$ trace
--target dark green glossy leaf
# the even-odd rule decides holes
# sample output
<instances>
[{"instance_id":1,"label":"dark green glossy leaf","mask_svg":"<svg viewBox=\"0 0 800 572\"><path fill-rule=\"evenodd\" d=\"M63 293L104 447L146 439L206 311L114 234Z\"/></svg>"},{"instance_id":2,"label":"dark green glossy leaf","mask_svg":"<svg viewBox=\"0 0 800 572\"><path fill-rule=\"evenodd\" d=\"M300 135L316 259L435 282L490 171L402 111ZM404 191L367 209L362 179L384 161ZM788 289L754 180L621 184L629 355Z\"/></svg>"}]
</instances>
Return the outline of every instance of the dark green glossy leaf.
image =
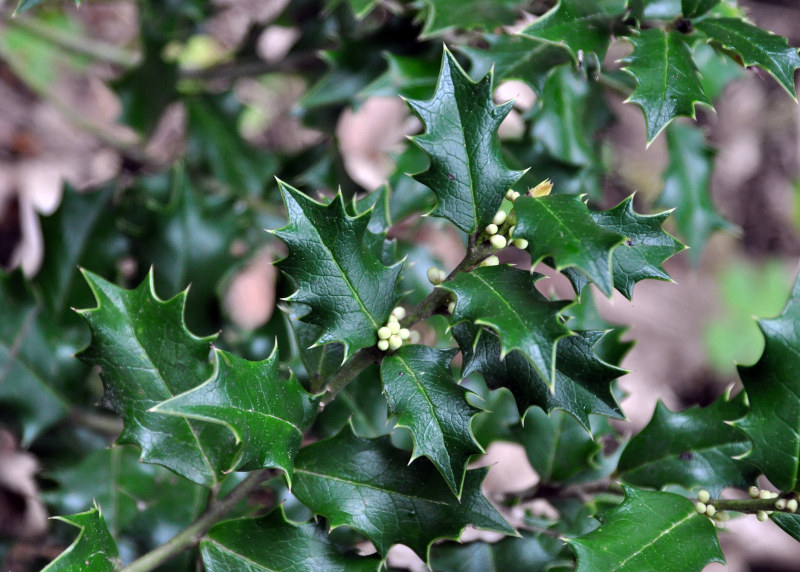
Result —
<instances>
[{"instance_id":1,"label":"dark green glossy leaf","mask_svg":"<svg viewBox=\"0 0 800 572\"><path fill-rule=\"evenodd\" d=\"M703 103L711 107L711 102L705 93L690 49L683 35L678 32L652 28L641 32L640 36L628 38L634 47L632 54L622 61L626 64L625 70L635 78L637 86L628 101L638 104L643 110L647 128L647 139L649 143L677 116L695 117L695 103Z\"/></svg>"},{"instance_id":2,"label":"dark green glossy leaf","mask_svg":"<svg viewBox=\"0 0 800 572\"><path fill-rule=\"evenodd\" d=\"M670 484L676 484L688 489L699 487L709 490L714 497L726 486L745 488L754 483L759 471L752 465L734 458L744 455L752 446L744 433L727 423L744 415L747 409L742 392L737 397L731 400L725 395L706 408L694 407L681 412L672 413L659 401L648 425L631 439L621 456L618 469L622 479L631 484L658 489Z\"/></svg>"},{"instance_id":3,"label":"dark green glossy leaf","mask_svg":"<svg viewBox=\"0 0 800 572\"><path fill-rule=\"evenodd\" d=\"M349 422L357 436L368 438L374 438L390 434L395 424L394 420L389 420L387 401L380 375L379 366L375 364L366 369L337 394L336 399L324 407L314 424L314 431L323 438L331 437L340 432Z\"/></svg>"},{"instance_id":4,"label":"dark green glossy leaf","mask_svg":"<svg viewBox=\"0 0 800 572\"><path fill-rule=\"evenodd\" d=\"M500 205L506 192L521 176L522 172L506 169L501 158L497 129L512 107L511 101L498 107L492 101L492 74L488 75L475 84L458 64L452 54L446 50L443 59L439 82L433 99L426 101L409 101L409 105L419 114L427 129L425 134L414 137L413 141L431 157L431 165L429 170L414 177L429 188L437 195L438 202L431 214L449 219L463 231L471 233L486 226L492 219Z\"/></svg>"},{"instance_id":5,"label":"dark green glossy leaf","mask_svg":"<svg viewBox=\"0 0 800 572\"><path fill-rule=\"evenodd\" d=\"M714 526L708 518L697 513L692 502L681 496L671 493L646 491L623 485L626 497L623 503L601 515L601 526L587 535L566 540L578 555L577 572L593 572L598 570L620 572L641 572L645 570L657 570L661 572L698 572L712 562L725 563Z\"/></svg>"},{"instance_id":6,"label":"dark green glossy leaf","mask_svg":"<svg viewBox=\"0 0 800 572\"><path fill-rule=\"evenodd\" d=\"M682 14L687 18L695 18L704 14L720 3L720 0L682 0L681 5Z\"/></svg>"},{"instance_id":7,"label":"dark green glossy leaf","mask_svg":"<svg viewBox=\"0 0 800 572\"><path fill-rule=\"evenodd\" d=\"M57 519L80 528L80 532L75 541L60 555L56 559L43 569L43 572L51 572L83 570L102 572L119 570L122 565L121 559L116 544L107 529L102 515L99 508L95 507L85 512L66 516L58 516Z\"/></svg>"},{"instance_id":8,"label":"dark green glossy leaf","mask_svg":"<svg viewBox=\"0 0 800 572\"><path fill-rule=\"evenodd\" d=\"M675 217L679 233L691 249L689 253L693 263L697 263L708 238L713 231L721 229L733 229L732 225L717 213L712 203L710 195L710 180L713 158L713 150L707 145L702 131L686 125L672 124L667 131L667 142L670 160L664 175L664 188L657 204L675 209Z\"/></svg>"},{"instance_id":9,"label":"dark green glossy leaf","mask_svg":"<svg viewBox=\"0 0 800 572\"><path fill-rule=\"evenodd\" d=\"M466 324L457 324L453 329L453 334L458 342L464 357L463 376L477 371L483 376L490 388L505 387L511 391L521 416L534 404L549 413L558 408L570 413L588 430L590 412L622 419L622 414L611 390L611 382L626 372L601 360L594 352L594 348L605 333L599 331L579 332L557 341L555 382L552 391L546 378L541 377L528 359L514 350L500 360L501 347L499 339L492 333L484 331L476 339L476 329Z\"/></svg>"},{"instance_id":10,"label":"dark green glossy leaf","mask_svg":"<svg viewBox=\"0 0 800 572\"><path fill-rule=\"evenodd\" d=\"M202 193L181 169L175 169L169 184L169 199L164 205L148 198L145 219L131 244L142 269L153 267L155 274L155 283L160 291L172 294L191 284L188 295L189 307L199 309L187 315L187 321L193 329L213 330L219 326L206 316L207 309L218 307L216 288L223 277L239 259L231 253L233 241L244 237L247 220L236 214L233 199L215 197Z\"/></svg>"},{"instance_id":11,"label":"dark green glossy leaf","mask_svg":"<svg viewBox=\"0 0 800 572\"><path fill-rule=\"evenodd\" d=\"M392 447L388 436L373 440L360 439L347 427L339 436L304 447L296 459L293 493L315 513L325 516L333 527L348 525L364 533L384 556L392 545L400 543L409 547L426 560L432 543L439 538L456 538L468 523L479 528L514 534L514 529L509 526L483 496L479 487L488 469L467 470L460 501L454 496L436 468L426 459L418 459L409 465L409 454Z\"/></svg>"},{"instance_id":12,"label":"dark green glossy leaf","mask_svg":"<svg viewBox=\"0 0 800 572\"><path fill-rule=\"evenodd\" d=\"M295 572L365 572L378 570L381 560L376 557L363 557L343 553L342 549L332 542L322 528L314 523L296 524L287 521L281 507L260 518L230 520L219 523L210 530L199 546L205 568L209 572L227 572L233 570L246 570L250 572L288 570Z\"/></svg>"},{"instance_id":13,"label":"dark green glossy leaf","mask_svg":"<svg viewBox=\"0 0 800 572\"><path fill-rule=\"evenodd\" d=\"M603 60L612 38L616 22L621 19L625 6L625 2L613 2L593 0L559 0L558 4L525 29L522 33L528 36L564 47L569 50L577 61L579 52L586 54L594 53L599 61Z\"/></svg>"},{"instance_id":14,"label":"dark green glossy leaf","mask_svg":"<svg viewBox=\"0 0 800 572\"><path fill-rule=\"evenodd\" d=\"M420 57L405 56L396 54L386 53L384 55L389 68L381 75L359 92L359 96L363 98L377 96L390 97L400 95L407 98L420 99L430 97L436 88L439 68L439 62Z\"/></svg>"},{"instance_id":15,"label":"dark green glossy leaf","mask_svg":"<svg viewBox=\"0 0 800 572\"><path fill-rule=\"evenodd\" d=\"M115 446L108 449L100 449L93 452L76 465L48 472L46 476L59 484L58 488L44 493L45 500L58 512L72 512L81 510L95 502L101 507L105 521L111 534L116 538L124 534L136 536L139 541L153 549L171 536L170 531L179 530L189 525L203 510L208 497L207 489L180 477L160 466L139 462L137 448L130 446Z\"/></svg>"},{"instance_id":16,"label":"dark green glossy leaf","mask_svg":"<svg viewBox=\"0 0 800 572\"><path fill-rule=\"evenodd\" d=\"M524 418L523 425L517 428L517 439L525 448L528 459L543 483L556 483L567 482L581 472L591 468L592 458L603 448L576 418L562 411L553 411L548 414L538 408L530 408Z\"/></svg>"},{"instance_id":17,"label":"dark green glossy leaf","mask_svg":"<svg viewBox=\"0 0 800 572\"><path fill-rule=\"evenodd\" d=\"M756 65L764 69L772 75L790 95L796 99L796 93L794 83L794 72L800 65L800 59L797 48L789 46L786 38L764 30L737 18L712 18L697 23L696 27L712 40L721 44L738 55L745 66Z\"/></svg>"},{"instance_id":18,"label":"dark green glossy leaf","mask_svg":"<svg viewBox=\"0 0 800 572\"><path fill-rule=\"evenodd\" d=\"M278 351L264 361L252 362L215 348L215 370L211 378L199 386L159 404L149 411L179 415L186 418L222 424L234 434L237 443L242 443L236 463L227 470L250 471L269 467L283 469L290 484L293 468L293 459L299 449L304 431L312 422L316 412L316 403L293 376L286 380L280 378Z\"/></svg>"},{"instance_id":19,"label":"dark green glossy leaf","mask_svg":"<svg viewBox=\"0 0 800 572\"><path fill-rule=\"evenodd\" d=\"M571 555L565 554L565 545L562 540L542 534L533 534L524 532L520 538L505 538L496 543L474 542L466 544L446 543L435 545L432 550L431 567L434 572L542 572L551 571L553 565L572 563Z\"/></svg>"},{"instance_id":20,"label":"dark green glossy leaf","mask_svg":"<svg viewBox=\"0 0 800 572\"><path fill-rule=\"evenodd\" d=\"M662 268L662 263L685 248L681 243L662 229L662 225L670 215L671 211L650 215L638 215L633 208L633 196L629 196L618 205L609 210L591 213L592 218L598 225L607 230L620 233L627 237L626 242L613 250L612 257L612 272L614 287L628 299L632 298L634 285L641 280L650 279L670 281L671 277ZM570 267L562 270L572 282L576 292L581 293L589 281L582 275Z\"/></svg>"},{"instance_id":21,"label":"dark green glossy leaf","mask_svg":"<svg viewBox=\"0 0 800 572\"><path fill-rule=\"evenodd\" d=\"M798 473L800 469L800 399L800 379L797 374L800 368L800 277L797 278L789 301L778 318L759 320L758 324L764 336L765 346L762 356L755 365L738 367L750 406L749 413L734 426L744 431L753 443L752 452L744 459L758 466L772 483L782 491L791 491L800 489Z\"/></svg>"},{"instance_id":22,"label":"dark green glossy leaf","mask_svg":"<svg viewBox=\"0 0 800 572\"><path fill-rule=\"evenodd\" d=\"M414 439L413 459L422 456L427 457L439 470L454 494L460 497L466 466L470 456L484 452L475 440L470 429L470 420L479 410L469 405L465 399L466 390L457 384L449 368L449 363L457 353L456 349L441 350L419 345L403 346L394 353L385 357L381 365L381 373L390 413L398 417L398 426L409 428Z\"/></svg>"},{"instance_id":23,"label":"dark green glossy leaf","mask_svg":"<svg viewBox=\"0 0 800 572\"><path fill-rule=\"evenodd\" d=\"M310 382L315 387L320 387L327 377L336 372L344 360L344 347L340 344L334 343L326 344L321 346L315 345L315 341L322 335L323 331L321 327L300 320L311 311L310 307L299 303L294 303L290 305L289 317L297 344L297 350Z\"/></svg>"},{"instance_id":24,"label":"dark green glossy leaf","mask_svg":"<svg viewBox=\"0 0 800 572\"><path fill-rule=\"evenodd\" d=\"M81 379L86 370L71 357L84 341L81 336L69 335L66 329L57 330L42 304L37 303L20 271L8 274L0 270L0 307L2 311L0 322L0 407L7 422L19 424L22 444L27 445L39 434L67 414L69 410L69 403L56 387L64 381L73 378Z\"/></svg>"},{"instance_id":25,"label":"dark green glossy leaf","mask_svg":"<svg viewBox=\"0 0 800 572\"><path fill-rule=\"evenodd\" d=\"M232 465L233 437L227 429L219 425L197 422L147 411L159 402L197 386L211 376L213 368L208 358L212 337L199 338L191 334L184 325L183 316L186 293L182 293L167 301L160 300L154 292L152 272L135 290L124 290L89 272L83 272L99 304L95 309L79 311L92 329L92 343L78 355L83 361L100 367L105 391L104 402L122 417L125 426L117 441L121 444L131 443L141 446L143 461L161 464L197 483L210 486L218 483L223 471Z\"/></svg>"},{"instance_id":26,"label":"dark green glossy leaf","mask_svg":"<svg viewBox=\"0 0 800 572\"><path fill-rule=\"evenodd\" d=\"M534 264L546 258L552 259L557 270L572 267L598 286L601 291L610 297L613 286L611 267L612 251L626 240L625 235L599 225L581 197L568 195L550 195L538 198L520 197L515 203L514 208L517 214L517 220L514 237L527 239L529 243L528 249Z\"/></svg>"},{"instance_id":27,"label":"dark green glossy leaf","mask_svg":"<svg viewBox=\"0 0 800 572\"><path fill-rule=\"evenodd\" d=\"M427 8L424 28L422 34L422 38L437 35L452 28L458 28L468 30L476 28L491 30L499 26L512 24L518 16L520 11L527 3L523 0L424 0Z\"/></svg>"},{"instance_id":28,"label":"dark green glossy leaf","mask_svg":"<svg viewBox=\"0 0 800 572\"><path fill-rule=\"evenodd\" d=\"M570 303L565 301L550 302L535 289L535 282L542 276L503 265L499 266L478 268L468 273L460 273L440 287L456 294L456 302L451 321L454 325L465 321L477 326L487 326L500 337L500 359L517 349L531 364L539 377L551 388L555 382L556 360L556 345L558 340L572 334L558 319L561 312Z\"/></svg>"},{"instance_id":29,"label":"dark green glossy leaf","mask_svg":"<svg viewBox=\"0 0 800 572\"><path fill-rule=\"evenodd\" d=\"M770 514L770 519L794 539L800 541L800 515L776 511Z\"/></svg>"},{"instance_id":30,"label":"dark green glossy leaf","mask_svg":"<svg viewBox=\"0 0 800 572\"><path fill-rule=\"evenodd\" d=\"M127 240L114 227L114 217L109 214L109 202L114 188L110 186L93 193L77 193L67 185L59 209L53 215L42 219L42 233L46 237L44 262L40 271L36 276L36 283L41 290L50 312L57 316L61 315L71 307L78 307L91 303L91 292L79 274L78 266L88 267L98 274L113 275L116 271L116 263L128 250Z\"/></svg>"},{"instance_id":31,"label":"dark green glossy leaf","mask_svg":"<svg viewBox=\"0 0 800 572\"><path fill-rule=\"evenodd\" d=\"M328 206L318 203L285 183L279 183L288 213L288 225L273 232L289 246L289 255L275 264L295 280L299 288L289 299L309 306L312 310L301 319L323 329L315 344L320 345L336 342L344 345L344 359L348 359L359 349L373 345L377 342L376 330L385 323L396 301L395 285L401 269L400 263L387 268L364 243L370 217L368 213L352 218L346 214L342 198L339 194Z\"/></svg>"},{"instance_id":32,"label":"dark green glossy leaf","mask_svg":"<svg viewBox=\"0 0 800 572\"><path fill-rule=\"evenodd\" d=\"M208 169L218 183L224 185L235 194L262 195L265 186L275 174L276 164L274 156L253 146L241 138L236 129L237 122L236 115L228 112L225 102L219 99L208 97L198 97L186 100L189 137L187 152L187 162L192 165L201 165Z\"/></svg>"},{"instance_id":33,"label":"dark green glossy leaf","mask_svg":"<svg viewBox=\"0 0 800 572\"><path fill-rule=\"evenodd\" d=\"M596 83L588 81L573 69L572 65L561 65L553 70L548 76L541 97L541 107L536 114L531 135L542 142L552 157L564 163L579 166L589 166L598 162L596 146L590 128L597 116L594 112L595 102L602 99L602 93Z\"/></svg>"},{"instance_id":34,"label":"dark green glossy leaf","mask_svg":"<svg viewBox=\"0 0 800 572\"><path fill-rule=\"evenodd\" d=\"M560 47L519 35L502 34L504 35L486 34L482 39L489 45L485 50L469 45L459 46L458 51L468 57L471 63L470 73L473 78L482 78L493 70L495 82L499 82L504 79L519 79L528 83L538 94L542 93L546 79L550 71L557 66L571 61L568 53Z\"/></svg>"}]
</instances>

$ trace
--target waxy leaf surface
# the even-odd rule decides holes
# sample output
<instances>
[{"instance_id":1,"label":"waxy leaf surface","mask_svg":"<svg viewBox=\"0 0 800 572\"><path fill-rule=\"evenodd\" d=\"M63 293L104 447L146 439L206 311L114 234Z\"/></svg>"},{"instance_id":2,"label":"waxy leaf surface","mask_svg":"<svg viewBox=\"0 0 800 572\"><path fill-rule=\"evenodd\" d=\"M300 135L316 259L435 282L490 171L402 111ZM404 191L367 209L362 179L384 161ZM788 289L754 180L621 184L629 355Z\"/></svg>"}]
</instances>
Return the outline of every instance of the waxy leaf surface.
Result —
<instances>
[{"instance_id":1,"label":"waxy leaf surface","mask_svg":"<svg viewBox=\"0 0 800 572\"><path fill-rule=\"evenodd\" d=\"M659 401L651 420L645 428L631 439L621 456L618 466L622 479L631 484L659 489L667 485L676 484L688 489L702 487L716 496L726 485L745 489L754 483L759 471L749 463L734 459L748 452L752 446L745 434L726 422L740 418L747 411L742 392L735 398L729 401L725 395L707 408L694 407L680 412L671 412Z\"/></svg>"},{"instance_id":2,"label":"waxy leaf surface","mask_svg":"<svg viewBox=\"0 0 800 572\"><path fill-rule=\"evenodd\" d=\"M782 491L795 491L800 489L798 474L800 465L800 365L800 275L795 283L790 299L778 318L759 320L758 324L764 336L765 346L762 356L754 366L739 366L739 371L750 405L750 411L735 426L744 431L753 443L752 452L744 459L759 467L770 481Z\"/></svg>"},{"instance_id":3,"label":"waxy leaf surface","mask_svg":"<svg viewBox=\"0 0 800 572\"><path fill-rule=\"evenodd\" d=\"M522 172L507 169L502 161L497 129L512 107L512 101L496 107L492 100L492 75L488 74L475 84L463 70L449 51L445 50L437 89L432 99L427 101L414 100L407 102L425 123L426 132L413 138L414 142L428 154L431 162L429 170L415 176L416 180L427 186L436 194L438 201L431 214L449 219L463 231L470 233L487 226L501 205L505 192L522 176Z\"/></svg>"},{"instance_id":4,"label":"waxy leaf surface","mask_svg":"<svg viewBox=\"0 0 800 572\"><path fill-rule=\"evenodd\" d=\"M559 314L570 303L565 301L550 302L535 289L535 282L542 276L502 265L490 267L480 267L468 273L460 273L440 287L456 294L456 302L451 321L454 325L464 321L479 326L487 326L500 337L501 359L516 349L528 359L540 378L550 387L555 383L556 345L559 339L569 336L572 332L559 321Z\"/></svg>"},{"instance_id":5,"label":"waxy leaf surface","mask_svg":"<svg viewBox=\"0 0 800 572\"><path fill-rule=\"evenodd\" d=\"M609 210L591 213L593 220L600 226L609 231L621 233L627 237L626 242L614 249L612 255L612 272L614 287L628 299L632 298L634 286L638 282L645 279L672 280L662 267L662 263L685 248L682 244L662 229L663 222L671 215L670 211L652 215L640 215L633 210L633 196L630 196L615 207ZM571 281L579 294L588 283L587 278L571 268L565 268L564 272Z\"/></svg>"},{"instance_id":6,"label":"waxy leaf surface","mask_svg":"<svg viewBox=\"0 0 800 572\"><path fill-rule=\"evenodd\" d=\"M288 570L295 572L371 572L379 569L380 559L374 556L362 557L352 554L346 554L330 540L324 530L314 523L296 524L287 521L282 509L278 508L260 518L247 518L225 521L213 526L199 546L205 569L209 572L227 572L233 570L246 570L250 572Z\"/></svg>"},{"instance_id":7,"label":"waxy leaf surface","mask_svg":"<svg viewBox=\"0 0 800 572\"><path fill-rule=\"evenodd\" d=\"M400 543L409 547L427 561L430 545L438 538L456 539L466 525L513 535L514 531L483 496L480 487L488 469L468 470L465 476L460 500L455 497L433 464L421 457L409 465L409 454L393 447L388 436L368 441L356 436L346 427L338 436L302 448L296 460L293 493L315 513L326 517L332 526L348 525L364 533L384 557L392 545Z\"/></svg>"},{"instance_id":8,"label":"waxy leaf surface","mask_svg":"<svg viewBox=\"0 0 800 572\"><path fill-rule=\"evenodd\" d=\"M58 516L57 519L80 528L80 532L75 541L59 556L44 568L42 572L70 572L78 570L88 570L102 572L120 570L122 563L115 541L109 533L99 508L95 507L85 512L66 516Z\"/></svg>"},{"instance_id":9,"label":"waxy leaf surface","mask_svg":"<svg viewBox=\"0 0 800 572\"><path fill-rule=\"evenodd\" d=\"M80 311L92 330L92 343L77 356L86 362L100 367L105 391L103 402L123 418L124 428L116 443L135 444L142 448L142 461L161 464L195 482L209 486L217 483L223 471L232 465L233 437L225 427L151 412L150 408L162 401L195 387L212 376L213 367L208 358L212 337L199 338L191 334L184 325L183 316L186 293L182 293L167 301L160 300L154 292L152 272L135 290L124 290L89 272L83 272L97 299L98 308Z\"/></svg>"},{"instance_id":10,"label":"waxy leaf surface","mask_svg":"<svg viewBox=\"0 0 800 572\"><path fill-rule=\"evenodd\" d=\"M477 336L479 329L464 322L453 327L453 334L460 346L464 358L463 377L477 371L482 375L490 388L506 387L510 390L516 402L520 415L524 414L530 406L535 405L549 413L558 407L572 414L588 431L590 413L622 419L622 413L611 391L611 382L626 372L605 362L594 353L594 347L604 335L602 331L575 332L575 335L559 339L556 347L555 382L551 390L548 382L520 352L512 351L501 360L501 342L494 333L483 331Z\"/></svg>"},{"instance_id":11,"label":"waxy leaf surface","mask_svg":"<svg viewBox=\"0 0 800 572\"><path fill-rule=\"evenodd\" d=\"M610 44L616 20L620 20L625 7L624 3L592 0L559 0L558 4L525 29L522 33L531 37L566 47L576 59L580 51L585 54L594 53L601 62Z\"/></svg>"},{"instance_id":12,"label":"waxy leaf surface","mask_svg":"<svg viewBox=\"0 0 800 572\"><path fill-rule=\"evenodd\" d=\"M646 491L623 485L625 499L622 504L609 510L600 517L601 526L587 535L567 540L578 556L577 572L587 572L601 570L605 572L641 572L645 570L658 570L664 572L698 572L712 562L725 562L716 534L715 527L707 517L697 513L692 502L681 496L671 493Z\"/></svg>"},{"instance_id":13,"label":"waxy leaf surface","mask_svg":"<svg viewBox=\"0 0 800 572\"><path fill-rule=\"evenodd\" d=\"M344 359L348 359L358 350L375 344L377 340L376 330L384 325L396 301L395 285L401 269L400 264L386 267L364 241L371 215L366 213L353 218L346 214L341 194L328 205L319 204L284 182L280 186L288 214L288 225L273 232L286 243L289 249L289 255L275 264L295 280L299 289L288 299L309 306L312 310L300 319L323 329L315 345L338 342L344 345Z\"/></svg>"},{"instance_id":14,"label":"waxy leaf surface","mask_svg":"<svg viewBox=\"0 0 800 572\"><path fill-rule=\"evenodd\" d=\"M681 5L682 13L685 18L695 18L704 14L720 3L720 0L682 0Z\"/></svg>"},{"instance_id":15,"label":"waxy leaf surface","mask_svg":"<svg viewBox=\"0 0 800 572\"><path fill-rule=\"evenodd\" d=\"M796 98L794 82L794 72L800 65L800 59L797 48L789 46L786 38L769 32L738 18L710 18L697 23L696 27L711 39L736 53L741 59L744 66L757 65L770 73L790 95Z\"/></svg>"},{"instance_id":16,"label":"waxy leaf surface","mask_svg":"<svg viewBox=\"0 0 800 572\"><path fill-rule=\"evenodd\" d=\"M69 355L79 347L80 340L72 341L71 347L66 335L60 334L47 317L48 313L41 303L37 302L19 270L8 275L0 269L0 307L4 316L0 320L0 401L7 423L19 424L23 444L28 444L44 430L66 415L69 410L69 402L54 385L57 380L80 376L83 368Z\"/></svg>"},{"instance_id":17,"label":"waxy leaf surface","mask_svg":"<svg viewBox=\"0 0 800 572\"><path fill-rule=\"evenodd\" d=\"M605 228L598 224L581 197L570 195L549 195L537 198L521 197L514 203L517 219L514 237L527 239L533 264L547 258L552 260L557 270L572 267L598 286L601 291L610 297L613 286L611 267L612 251L626 240L625 234Z\"/></svg>"},{"instance_id":18,"label":"waxy leaf surface","mask_svg":"<svg viewBox=\"0 0 800 572\"><path fill-rule=\"evenodd\" d=\"M677 116L695 117L695 103L703 103L712 106L711 101L704 92L698 71L693 59L691 51L682 34L676 31L667 31L657 28L642 31L638 37L628 37L634 48L631 55L623 60L627 65L624 69L636 79L636 89L627 101L638 104L643 110L647 128L647 140L651 141Z\"/></svg>"},{"instance_id":19,"label":"waxy leaf surface","mask_svg":"<svg viewBox=\"0 0 800 572\"><path fill-rule=\"evenodd\" d=\"M465 544L449 543L438 544L432 548L431 568L435 572L545 572L558 564L572 564L572 558L562 540L543 534L522 533L520 538L505 538L495 543L478 541Z\"/></svg>"},{"instance_id":20,"label":"waxy leaf surface","mask_svg":"<svg viewBox=\"0 0 800 572\"><path fill-rule=\"evenodd\" d=\"M381 372L390 414L398 416L398 425L409 429L414 439L413 459L422 456L427 457L440 471L454 494L460 496L466 465L471 455L482 453L482 449L476 442L470 429L471 417L480 411L468 404L465 398L466 390L458 385L449 368L449 363L457 353L456 349L436 349L421 345L403 346L396 352L383 358Z\"/></svg>"},{"instance_id":21,"label":"waxy leaf surface","mask_svg":"<svg viewBox=\"0 0 800 572\"><path fill-rule=\"evenodd\" d=\"M218 423L230 429L242 447L233 469L248 471L269 467L282 469L291 483L293 460L301 444L303 432L314 418L316 404L293 375L288 380L280 379L278 351L264 361L252 362L215 348L216 367L212 377L202 385L161 403L151 410L161 413L176 414L187 418Z\"/></svg>"},{"instance_id":22,"label":"waxy leaf surface","mask_svg":"<svg viewBox=\"0 0 800 572\"><path fill-rule=\"evenodd\" d=\"M664 189L657 203L675 209L674 215L681 238L685 240L691 249L689 254L693 262L697 263L710 234L717 229L730 229L734 227L719 215L713 206L710 194L710 177L713 164L713 152L706 142L702 131L686 125L673 124L666 131L668 151L670 159L664 175Z\"/></svg>"},{"instance_id":23,"label":"waxy leaf surface","mask_svg":"<svg viewBox=\"0 0 800 572\"><path fill-rule=\"evenodd\" d=\"M451 28L458 28L465 30L480 28L491 30L500 26L512 24L518 16L518 12L527 5L524 0L424 0L427 7L427 14L423 31L423 37L433 36Z\"/></svg>"}]
</instances>

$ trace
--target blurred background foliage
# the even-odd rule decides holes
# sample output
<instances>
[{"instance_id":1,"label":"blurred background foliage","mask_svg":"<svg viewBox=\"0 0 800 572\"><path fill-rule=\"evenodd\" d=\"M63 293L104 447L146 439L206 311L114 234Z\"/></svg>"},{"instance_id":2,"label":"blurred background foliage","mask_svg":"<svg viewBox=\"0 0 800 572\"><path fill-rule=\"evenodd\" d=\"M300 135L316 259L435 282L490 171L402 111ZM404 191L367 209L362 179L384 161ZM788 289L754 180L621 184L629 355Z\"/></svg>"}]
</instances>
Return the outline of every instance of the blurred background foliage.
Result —
<instances>
[{"instance_id":1,"label":"blurred background foliage","mask_svg":"<svg viewBox=\"0 0 800 572\"><path fill-rule=\"evenodd\" d=\"M83 267L126 287L137 286L153 266L159 297L170 298L190 284L186 324L200 336L221 330L219 345L254 360L266 358L277 340L294 371L307 380L310 373L290 349L296 342L287 317L274 308L293 288L269 263L282 255L280 243L262 230L280 227L284 219L275 177L318 197L330 197L339 189L355 200L385 186L392 238L415 267L403 277L412 303L425 295L425 271L432 263L451 269L461 257L464 237L440 220L409 215L434 203L432 193L406 174L425 170L428 159L405 139L422 129L401 98L428 99L434 90L445 43L475 80L494 69L497 102L515 98L514 109L499 130L509 167L530 168L518 190L552 178L557 193L587 193L597 208L608 208L633 192L638 213L678 207L670 222L672 232L693 248L666 265L678 285L656 283L639 286L632 302L594 296L604 320L631 325L630 337L643 340L622 364L633 371L621 384L630 396L623 404L632 422L642 427L659 397L672 408L709 403L736 377L734 363L754 362L764 341L750 317L775 315L783 305L800 249L800 117L796 105L768 75L740 68L699 41L693 52L716 112L699 107L697 122L675 122L648 147L641 109L622 103L634 85L619 63L630 51L629 42L613 41L603 61L576 58L563 48L515 33L556 4L548 0L403 1L399 0L90 0L77 7L66 1L46 2L12 18L16 5L0 2L0 263L8 270L0 273L0 559L4 570L27 570L51 559L71 538L71 529L49 525L44 516L85 509L92 498L115 504L105 514L126 559L162 542L194 518L203 505L198 488L159 467L138 464L128 448L105 449L119 429L117 420L95 406L103 393L97 374L71 356L88 342L88 333L71 309L94 305L78 268ZM385 434L387 421L378 385L365 373L319 421L320 436L334 433L351 414L363 435ZM800 45L800 6L791 0L741 0L740 9L754 22ZM434 346L447 325L433 321L422 340ZM507 425L486 429L501 432L515 423L512 403ZM485 397L505 412L503 394ZM272 494L281 499L291 495L278 482ZM178 513L166 498L184 498ZM726 552L746 550L732 541ZM669 13L672 2L656 3Z\"/></svg>"}]
</instances>

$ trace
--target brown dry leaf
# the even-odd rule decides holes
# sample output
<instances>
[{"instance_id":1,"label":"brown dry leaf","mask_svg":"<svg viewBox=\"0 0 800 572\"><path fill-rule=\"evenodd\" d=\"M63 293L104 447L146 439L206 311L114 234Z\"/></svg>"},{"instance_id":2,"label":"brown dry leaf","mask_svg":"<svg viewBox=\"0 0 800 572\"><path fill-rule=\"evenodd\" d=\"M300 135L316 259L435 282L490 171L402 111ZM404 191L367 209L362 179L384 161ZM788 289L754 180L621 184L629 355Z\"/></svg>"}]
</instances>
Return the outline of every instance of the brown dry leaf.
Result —
<instances>
[{"instance_id":1,"label":"brown dry leaf","mask_svg":"<svg viewBox=\"0 0 800 572\"><path fill-rule=\"evenodd\" d=\"M35 476L39 469L38 463L35 457L29 453L18 449L15 439L8 431L0 429L0 536L9 536L17 538L30 538L40 536L47 531L48 517L45 507L40 498Z\"/></svg>"}]
</instances>

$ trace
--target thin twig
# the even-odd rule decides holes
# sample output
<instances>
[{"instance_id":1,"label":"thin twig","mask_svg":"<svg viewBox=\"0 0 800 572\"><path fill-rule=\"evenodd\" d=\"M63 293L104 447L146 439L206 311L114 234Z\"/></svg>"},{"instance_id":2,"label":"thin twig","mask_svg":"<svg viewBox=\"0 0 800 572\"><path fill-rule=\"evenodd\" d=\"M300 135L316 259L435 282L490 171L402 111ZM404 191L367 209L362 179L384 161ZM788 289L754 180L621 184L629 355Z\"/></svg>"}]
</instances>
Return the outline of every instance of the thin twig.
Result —
<instances>
[{"instance_id":1,"label":"thin twig","mask_svg":"<svg viewBox=\"0 0 800 572\"><path fill-rule=\"evenodd\" d=\"M228 513L241 501L260 486L262 482L274 474L274 469L264 469L252 472L227 495L210 505L203 515L202 515L190 525L171 539L123 568L121 572L147 572L161 565L182 552L197 545L208 530Z\"/></svg>"}]
</instances>

